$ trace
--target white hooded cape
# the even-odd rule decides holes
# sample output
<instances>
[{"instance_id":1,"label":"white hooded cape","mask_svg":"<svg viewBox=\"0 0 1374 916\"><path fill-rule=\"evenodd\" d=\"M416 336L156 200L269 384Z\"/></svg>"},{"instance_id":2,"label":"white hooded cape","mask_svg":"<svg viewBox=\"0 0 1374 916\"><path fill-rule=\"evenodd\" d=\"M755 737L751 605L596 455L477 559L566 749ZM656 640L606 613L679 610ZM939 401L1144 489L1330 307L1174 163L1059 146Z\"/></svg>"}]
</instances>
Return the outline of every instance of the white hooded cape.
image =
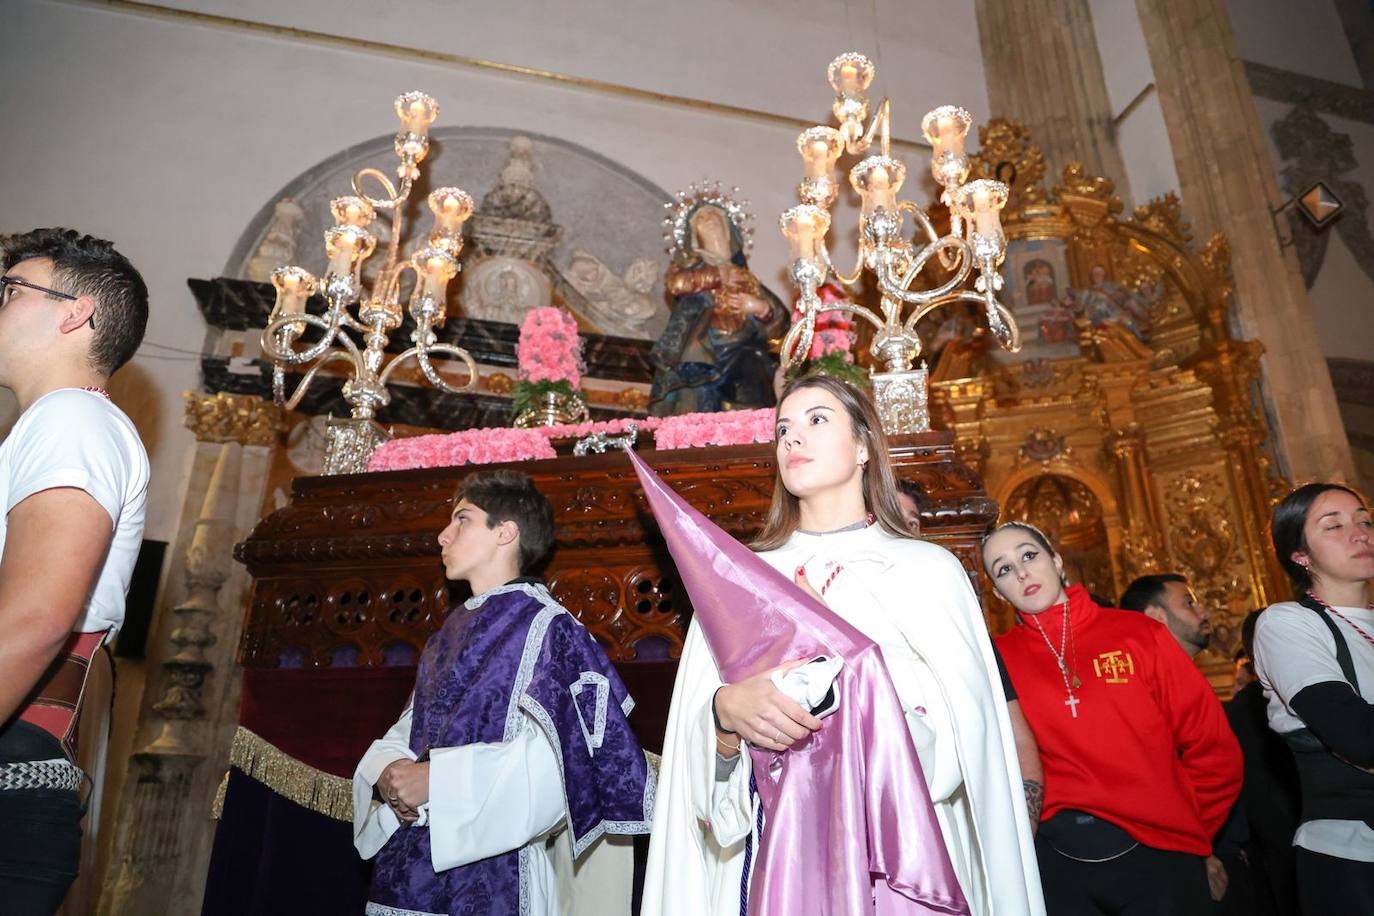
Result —
<instances>
[{"instance_id":1,"label":"white hooded cape","mask_svg":"<svg viewBox=\"0 0 1374 916\"><path fill-rule=\"evenodd\" d=\"M826 535L795 534L783 547L759 555L790 579L802 564L813 587L830 582L824 596L827 605L879 644L906 714L955 869L974 916L1044 916L1045 910L1017 758L1003 692L982 614L965 570L951 553L929 542L894 537L876 526ZM685 642L667 726L641 916L729 916L740 913L744 843L757 817L748 793L750 758L743 753L725 781L719 781L710 703L722 680L700 629L694 621Z\"/></svg>"}]
</instances>

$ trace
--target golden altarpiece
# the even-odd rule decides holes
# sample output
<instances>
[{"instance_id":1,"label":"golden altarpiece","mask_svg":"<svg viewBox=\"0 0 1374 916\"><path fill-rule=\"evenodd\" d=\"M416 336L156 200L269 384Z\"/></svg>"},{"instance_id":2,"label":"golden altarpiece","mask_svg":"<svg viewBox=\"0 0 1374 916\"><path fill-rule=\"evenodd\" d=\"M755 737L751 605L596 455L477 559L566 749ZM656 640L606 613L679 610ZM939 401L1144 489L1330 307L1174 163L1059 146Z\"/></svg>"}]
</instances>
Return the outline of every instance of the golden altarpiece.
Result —
<instances>
[{"instance_id":1,"label":"golden altarpiece","mask_svg":"<svg viewBox=\"0 0 1374 916\"><path fill-rule=\"evenodd\" d=\"M1047 191L1043 158L1022 126L998 119L983 128L974 173L1006 181L1012 189L1003 220L1009 243L1003 271L1011 295L1003 295L1022 327L1021 353L1000 353L971 328L941 327L932 336L946 338L931 367L932 424L955 432L955 451L982 479L987 493L1001 506L1001 518L1031 521L1058 539L1070 576L1112 602L1135 576L1171 570L1187 575L1200 600L1212 611L1215 640L1199 661L1218 688L1227 685L1240 622L1248 611L1279 599L1283 577L1267 544L1269 508L1286 487L1265 451L1267 427L1256 398L1261 343L1234 339L1228 320L1231 293L1229 244L1219 235L1195 247L1174 194L1153 200L1125 219L1111 182L1070 163L1058 185ZM988 617L998 630L1010 625L1010 607L994 599Z\"/></svg>"}]
</instances>

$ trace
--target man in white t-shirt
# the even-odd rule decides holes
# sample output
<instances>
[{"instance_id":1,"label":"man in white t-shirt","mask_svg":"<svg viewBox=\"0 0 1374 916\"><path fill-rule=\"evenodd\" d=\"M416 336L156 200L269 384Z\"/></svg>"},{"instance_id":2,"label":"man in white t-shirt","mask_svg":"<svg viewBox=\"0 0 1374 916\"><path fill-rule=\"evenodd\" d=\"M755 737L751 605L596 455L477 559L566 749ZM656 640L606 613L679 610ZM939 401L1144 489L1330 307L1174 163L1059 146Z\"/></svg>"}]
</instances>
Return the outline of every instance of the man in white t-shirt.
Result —
<instances>
[{"instance_id":1,"label":"man in white t-shirt","mask_svg":"<svg viewBox=\"0 0 1374 916\"><path fill-rule=\"evenodd\" d=\"M110 375L131 358L141 343L148 316L147 289L139 273L108 242L63 229L42 229L0 240L0 384L16 394L22 414L0 446L0 708L0 908L13 913L50 913L57 909L77 872L80 851L83 773L72 763L75 729L92 655L120 628L131 574L142 540L149 469L146 453L129 418L112 404L104 387Z\"/></svg>"}]
</instances>

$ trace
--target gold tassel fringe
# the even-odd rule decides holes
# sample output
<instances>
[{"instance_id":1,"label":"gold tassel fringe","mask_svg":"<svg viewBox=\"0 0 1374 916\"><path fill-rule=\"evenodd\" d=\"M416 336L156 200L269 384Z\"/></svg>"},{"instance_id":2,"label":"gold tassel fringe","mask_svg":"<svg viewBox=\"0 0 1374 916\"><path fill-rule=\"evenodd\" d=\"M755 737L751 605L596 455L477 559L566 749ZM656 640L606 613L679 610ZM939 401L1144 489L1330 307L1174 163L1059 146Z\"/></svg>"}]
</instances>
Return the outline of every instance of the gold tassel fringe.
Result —
<instances>
[{"instance_id":1,"label":"gold tassel fringe","mask_svg":"<svg viewBox=\"0 0 1374 916\"><path fill-rule=\"evenodd\" d=\"M231 743L230 764L275 792L302 806L340 821L351 822L353 818L353 788L351 780L318 770L283 752L250 730L239 726ZM218 821L222 815L229 778L227 770L212 802L211 816ZM659 755L645 751L645 756L656 777L662 763Z\"/></svg>"},{"instance_id":2,"label":"gold tassel fringe","mask_svg":"<svg viewBox=\"0 0 1374 916\"><path fill-rule=\"evenodd\" d=\"M227 769L219 784L214 798L212 802L211 813L212 819L219 820L222 816L229 778L229 772Z\"/></svg>"},{"instance_id":3,"label":"gold tassel fringe","mask_svg":"<svg viewBox=\"0 0 1374 916\"><path fill-rule=\"evenodd\" d=\"M343 822L351 822L353 818L353 788L351 780L321 771L283 752L250 730L239 726L233 738L230 751L230 764L278 794L308 809ZM227 772L212 805L212 814L217 820L222 814L228 777Z\"/></svg>"}]
</instances>

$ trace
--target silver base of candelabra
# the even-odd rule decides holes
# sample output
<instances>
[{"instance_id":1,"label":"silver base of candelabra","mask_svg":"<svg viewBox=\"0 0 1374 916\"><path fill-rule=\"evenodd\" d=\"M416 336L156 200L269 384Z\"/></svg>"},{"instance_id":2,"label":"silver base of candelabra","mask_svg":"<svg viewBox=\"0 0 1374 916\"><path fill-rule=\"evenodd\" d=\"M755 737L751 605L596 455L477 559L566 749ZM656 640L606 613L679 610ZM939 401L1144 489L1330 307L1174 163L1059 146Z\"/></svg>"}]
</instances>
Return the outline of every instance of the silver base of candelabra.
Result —
<instances>
[{"instance_id":1,"label":"silver base of candelabra","mask_svg":"<svg viewBox=\"0 0 1374 916\"><path fill-rule=\"evenodd\" d=\"M326 429L327 444L323 475L353 474L366 472L371 455L379 446L392 438L391 434L373 419L337 418L327 418Z\"/></svg>"},{"instance_id":2,"label":"silver base of candelabra","mask_svg":"<svg viewBox=\"0 0 1374 916\"><path fill-rule=\"evenodd\" d=\"M890 435L926 432L931 429L927 398L928 392L927 370L922 368L897 372L884 372L870 371L874 402L885 432Z\"/></svg>"}]
</instances>

